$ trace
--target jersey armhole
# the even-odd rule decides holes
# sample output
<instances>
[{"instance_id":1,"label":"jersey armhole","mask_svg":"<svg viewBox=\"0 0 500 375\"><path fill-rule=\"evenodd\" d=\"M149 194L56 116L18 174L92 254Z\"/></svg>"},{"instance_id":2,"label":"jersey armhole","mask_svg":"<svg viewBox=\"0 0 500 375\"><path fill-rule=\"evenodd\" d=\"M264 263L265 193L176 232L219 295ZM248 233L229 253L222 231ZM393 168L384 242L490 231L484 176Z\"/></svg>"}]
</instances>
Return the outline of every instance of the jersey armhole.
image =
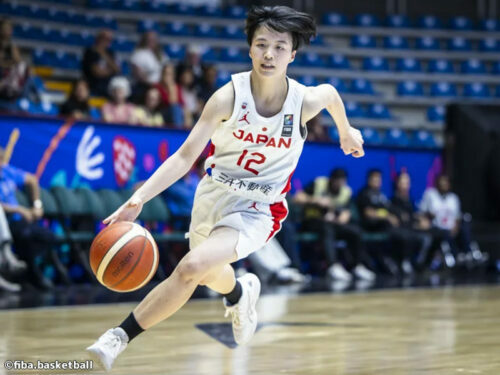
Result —
<instances>
[{"instance_id":1,"label":"jersey armhole","mask_svg":"<svg viewBox=\"0 0 500 375\"><path fill-rule=\"evenodd\" d=\"M238 99L239 99L237 95L236 85L234 77L232 77L231 83L232 83L234 98L233 109L230 117L220 123L223 125L226 123L231 123L237 116L238 111L237 109L238 103Z\"/></svg>"}]
</instances>

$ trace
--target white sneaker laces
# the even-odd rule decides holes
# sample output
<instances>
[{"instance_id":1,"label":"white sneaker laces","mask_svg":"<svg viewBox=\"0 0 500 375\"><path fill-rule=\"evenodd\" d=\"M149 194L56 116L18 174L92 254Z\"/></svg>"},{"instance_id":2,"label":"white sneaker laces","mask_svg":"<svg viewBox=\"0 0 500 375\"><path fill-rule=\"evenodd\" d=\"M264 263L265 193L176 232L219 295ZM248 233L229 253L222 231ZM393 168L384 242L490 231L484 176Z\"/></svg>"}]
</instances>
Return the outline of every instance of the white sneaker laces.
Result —
<instances>
[{"instance_id":1,"label":"white sneaker laces","mask_svg":"<svg viewBox=\"0 0 500 375\"><path fill-rule=\"evenodd\" d=\"M240 320L240 315L242 315L244 313L238 309L238 304L236 305L230 306L226 306L226 309L224 317L227 318L231 313L233 325L238 326L240 326L241 325Z\"/></svg>"}]
</instances>

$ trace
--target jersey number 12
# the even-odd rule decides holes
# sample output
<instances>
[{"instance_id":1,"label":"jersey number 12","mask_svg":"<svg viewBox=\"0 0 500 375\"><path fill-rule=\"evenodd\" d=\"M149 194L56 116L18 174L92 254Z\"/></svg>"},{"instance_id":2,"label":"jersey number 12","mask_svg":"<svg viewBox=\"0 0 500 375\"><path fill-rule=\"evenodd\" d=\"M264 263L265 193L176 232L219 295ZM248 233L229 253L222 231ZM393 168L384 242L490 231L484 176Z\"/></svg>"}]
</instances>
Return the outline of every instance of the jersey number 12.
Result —
<instances>
[{"instance_id":1,"label":"jersey number 12","mask_svg":"<svg viewBox=\"0 0 500 375\"><path fill-rule=\"evenodd\" d=\"M250 167L251 164L260 164L264 163L266 159L265 155L262 154L257 152L253 152L248 156L252 156L256 157L254 158L247 159L247 160L243 168L251 172L256 175L258 175L259 171ZM241 166L248 153L248 150L243 150L243 151L237 162L237 166Z\"/></svg>"}]
</instances>

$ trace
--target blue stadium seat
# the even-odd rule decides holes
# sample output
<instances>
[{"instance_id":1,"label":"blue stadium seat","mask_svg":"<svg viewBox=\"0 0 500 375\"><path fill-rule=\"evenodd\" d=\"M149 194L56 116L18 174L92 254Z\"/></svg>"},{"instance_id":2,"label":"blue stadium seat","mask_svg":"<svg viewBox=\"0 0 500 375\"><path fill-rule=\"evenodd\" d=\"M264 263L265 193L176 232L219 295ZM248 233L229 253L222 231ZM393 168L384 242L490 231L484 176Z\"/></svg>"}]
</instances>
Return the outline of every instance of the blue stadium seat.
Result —
<instances>
[{"instance_id":1,"label":"blue stadium seat","mask_svg":"<svg viewBox=\"0 0 500 375\"><path fill-rule=\"evenodd\" d=\"M439 50L440 48L439 42L436 38L429 36L424 36L416 39L416 48L419 50Z\"/></svg>"},{"instance_id":2,"label":"blue stadium seat","mask_svg":"<svg viewBox=\"0 0 500 375\"><path fill-rule=\"evenodd\" d=\"M108 15L101 17L95 16L95 15L91 13L87 13L86 15L85 13L85 25L88 26L102 28L109 28L115 30L117 29L117 23L115 19Z\"/></svg>"},{"instance_id":3,"label":"blue stadium seat","mask_svg":"<svg viewBox=\"0 0 500 375\"><path fill-rule=\"evenodd\" d=\"M335 87L336 90L340 93L347 93L348 91L347 85L346 85L345 81L339 78L335 77L330 77L324 81L329 84L330 84Z\"/></svg>"},{"instance_id":4,"label":"blue stadium seat","mask_svg":"<svg viewBox=\"0 0 500 375\"><path fill-rule=\"evenodd\" d=\"M500 61L496 61L492 64L492 68L491 72L494 74L500 74Z\"/></svg>"},{"instance_id":5,"label":"blue stadium seat","mask_svg":"<svg viewBox=\"0 0 500 375\"><path fill-rule=\"evenodd\" d=\"M448 82L436 82L431 85L430 91L430 95L434 97L456 97L457 95L457 89L456 85Z\"/></svg>"},{"instance_id":6,"label":"blue stadium seat","mask_svg":"<svg viewBox=\"0 0 500 375\"><path fill-rule=\"evenodd\" d=\"M387 106L383 104L379 103L375 103L368 106L367 115L370 118L384 120L388 120L392 118L392 116Z\"/></svg>"},{"instance_id":7,"label":"blue stadium seat","mask_svg":"<svg viewBox=\"0 0 500 375\"><path fill-rule=\"evenodd\" d=\"M386 17L386 25L390 27L397 28L406 28L410 27L410 23L409 19L406 15L398 14L393 14L395 15L390 15Z\"/></svg>"},{"instance_id":8,"label":"blue stadium seat","mask_svg":"<svg viewBox=\"0 0 500 375\"><path fill-rule=\"evenodd\" d=\"M493 38L484 38L479 41L479 50L482 52L498 52L500 49L500 45L497 39Z\"/></svg>"},{"instance_id":9,"label":"blue stadium seat","mask_svg":"<svg viewBox=\"0 0 500 375\"><path fill-rule=\"evenodd\" d=\"M446 111L445 106L441 105L435 105L437 106L432 106L428 108L427 113L427 119L431 122L443 122L445 119Z\"/></svg>"},{"instance_id":10,"label":"blue stadium seat","mask_svg":"<svg viewBox=\"0 0 500 375\"><path fill-rule=\"evenodd\" d=\"M350 88L350 92L354 94L367 95L375 95L375 92L372 84L371 81L361 78L357 78L352 81L351 84Z\"/></svg>"},{"instance_id":11,"label":"blue stadium seat","mask_svg":"<svg viewBox=\"0 0 500 375\"><path fill-rule=\"evenodd\" d=\"M441 29L442 27L442 23L440 19L435 16L431 15L424 15L419 18L417 22L418 27L426 29Z\"/></svg>"},{"instance_id":12,"label":"blue stadium seat","mask_svg":"<svg viewBox=\"0 0 500 375\"><path fill-rule=\"evenodd\" d=\"M484 63L478 59L473 58L462 62L461 67L461 72L467 74L485 74L486 72L486 67Z\"/></svg>"},{"instance_id":13,"label":"blue stadium seat","mask_svg":"<svg viewBox=\"0 0 500 375\"><path fill-rule=\"evenodd\" d=\"M299 76L297 79L298 82L306 86L316 86L318 85L318 81L314 76L310 75L302 75L304 76Z\"/></svg>"},{"instance_id":14,"label":"blue stadium seat","mask_svg":"<svg viewBox=\"0 0 500 375\"><path fill-rule=\"evenodd\" d=\"M65 12L58 11L54 9L50 11L46 8L40 8L37 4L33 4L29 6L27 16L41 20L49 20L56 22L65 22L60 18L64 18Z\"/></svg>"},{"instance_id":15,"label":"blue stadium seat","mask_svg":"<svg viewBox=\"0 0 500 375\"><path fill-rule=\"evenodd\" d=\"M224 13L227 17L239 19L243 19L246 17L246 13L247 11L245 7L236 5L232 5L225 8Z\"/></svg>"},{"instance_id":16,"label":"blue stadium seat","mask_svg":"<svg viewBox=\"0 0 500 375\"><path fill-rule=\"evenodd\" d=\"M362 65L363 69L367 71L382 72L386 72L390 70L388 61L384 58L379 56L373 56L371 57L367 57L363 59L363 61Z\"/></svg>"},{"instance_id":17,"label":"blue stadium seat","mask_svg":"<svg viewBox=\"0 0 500 375\"><path fill-rule=\"evenodd\" d=\"M99 109L95 107L91 107L89 112L90 116L93 120L101 120L102 118L102 117L101 113Z\"/></svg>"},{"instance_id":18,"label":"blue stadium seat","mask_svg":"<svg viewBox=\"0 0 500 375\"><path fill-rule=\"evenodd\" d=\"M398 147L406 147L409 145L410 141L408 136L405 131L399 128L391 128L393 129L389 129L385 132L384 143L386 145Z\"/></svg>"},{"instance_id":19,"label":"blue stadium seat","mask_svg":"<svg viewBox=\"0 0 500 375\"><path fill-rule=\"evenodd\" d=\"M346 56L341 54L332 54L328 59L327 63L328 67L335 69L350 69L350 63Z\"/></svg>"},{"instance_id":20,"label":"blue stadium seat","mask_svg":"<svg viewBox=\"0 0 500 375\"><path fill-rule=\"evenodd\" d=\"M328 126L327 128L328 134L334 143L335 142L339 142L340 139L337 127L333 125L334 126Z\"/></svg>"},{"instance_id":21,"label":"blue stadium seat","mask_svg":"<svg viewBox=\"0 0 500 375\"><path fill-rule=\"evenodd\" d=\"M217 76L216 83L217 87L221 87L227 83L231 80L231 73L227 71L220 71L222 70L218 71Z\"/></svg>"},{"instance_id":22,"label":"blue stadium seat","mask_svg":"<svg viewBox=\"0 0 500 375\"><path fill-rule=\"evenodd\" d=\"M129 61L125 60L123 60L120 65L121 70L121 74L125 76L129 76L131 73L131 64Z\"/></svg>"},{"instance_id":23,"label":"blue stadium seat","mask_svg":"<svg viewBox=\"0 0 500 375\"><path fill-rule=\"evenodd\" d=\"M165 52L171 59L178 60L182 60L185 58L186 54L186 47L182 45L177 43L172 43L174 44L167 44L165 47Z\"/></svg>"},{"instance_id":24,"label":"blue stadium seat","mask_svg":"<svg viewBox=\"0 0 500 375\"><path fill-rule=\"evenodd\" d=\"M201 23L196 26L194 31L194 35L200 37L202 37L217 38L218 34L216 28L212 25L208 23Z\"/></svg>"},{"instance_id":25,"label":"blue stadium seat","mask_svg":"<svg viewBox=\"0 0 500 375\"><path fill-rule=\"evenodd\" d=\"M51 66L53 58L52 60L51 54L47 51L40 49L35 49L32 53L32 60L35 65L40 66Z\"/></svg>"},{"instance_id":26,"label":"blue stadium seat","mask_svg":"<svg viewBox=\"0 0 500 375\"><path fill-rule=\"evenodd\" d=\"M218 61L219 60L218 55L218 54L213 48L206 46L204 46L202 51L200 55L201 60L206 63L214 63Z\"/></svg>"},{"instance_id":27,"label":"blue stadium seat","mask_svg":"<svg viewBox=\"0 0 500 375\"><path fill-rule=\"evenodd\" d=\"M160 14L163 13L163 14L167 13L168 9L168 5L165 3L161 1L154 0L151 0L143 2L143 10L147 12Z\"/></svg>"},{"instance_id":28,"label":"blue stadium seat","mask_svg":"<svg viewBox=\"0 0 500 375\"><path fill-rule=\"evenodd\" d=\"M56 58L56 63L58 67L65 69L79 70L81 67L81 62L80 58L76 55L71 53L65 53L61 51L58 51L55 56Z\"/></svg>"},{"instance_id":29,"label":"blue stadium seat","mask_svg":"<svg viewBox=\"0 0 500 375\"><path fill-rule=\"evenodd\" d=\"M472 30L473 28L473 23L471 19L467 17L463 16L459 16L455 17L452 17L450 20L449 25L451 29L456 30Z\"/></svg>"},{"instance_id":30,"label":"blue stadium seat","mask_svg":"<svg viewBox=\"0 0 500 375\"><path fill-rule=\"evenodd\" d=\"M410 57L406 57L408 58L401 58L397 60L396 65L396 70L400 72L413 73L418 73L422 72L422 66L420 60Z\"/></svg>"},{"instance_id":31,"label":"blue stadium seat","mask_svg":"<svg viewBox=\"0 0 500 375\"><path fill-rule=\"evenodd\" d=\"M137 0L123 0L119 1L115 1L113 4L113 9L121 11L124 11L137 12L141 10L141 2Z\"/></svg>"},{"instance_id":32,"label":"blue stadium seat","mask_svg":"<svg viewBox=\"0 0 500 375\"><path fill-rule=\"evenodd\" d=\"M186 15L195 15L195 9L191 5L181 2L174 2L168 6L168 12L175 14Z\"/></svg>"},{"instance_id":33,"label":"blue stadium seat","mask_svg":"<svg viewBox=\"0 0 500 375\"><path fill-rule=\"evenodd\" d=\"M137 25L137 30L139 33L143 33L147 31L154 31L158 32L160 31L160 27L158 23L151 19L145 19L140 21L139 21Z\"/></svg>"},{"instance_id":34,"label":"blue stadium seat","mask_svg":"<svg viewBox=\"0 0 500 375\"><path fill-rule=\"evenodd\" d=\"M235 63L241 63L245 61L244 56L244 54L236 47L226 47L228 48L223 48L221 51L221 61Z\"/></svg>"},{"instance_id":35,"label":"blue stadium seat","mask_svg":"<svg viewBox=\"0 0 500 375\"><path fill-rule=\"evenodd\" d=\"M316 45L321 46L321 45L325 45L324 39L323 39L322 35L317 34L312 40L311 38L310 44L314 46Z\"/></svg>"},{"instance_id":36,"label":"blue stadium seat","mask_svg":"<svg viewBox=\"0 0 500 375\"><path fill-rule=\"evenodd\" d=\"M432 60L429 62L428 71L431 73L448 74L452 74L454 73L454 69L453 64L448 60L442 59L438 59L436 60Z\"/></svg>"},{"instance_id":37,"label":"blue stadium seat","mask_svg":"<svg viewBox=\"0 0 500 375\"><path fill-rule=\"evenodd\" d=\"M100 9L111 9L112 7L112 2L109 0L88 0L87 2L87 6L91 8Z\"/></svg>"},{"instance_id":38,"label":"blue stadium seat","mask_svg":"<svg viewBox=\"0 0 500 375\"><path fill-rule=\"evenodd\" d=\"M488 86L487 87L484 83L478 82L474 82L472 83L468 83L464 85L463 96L467 98L471 98L482 99L490 98L490 92Z\"/></svg>"},{"instance_id":39,"label":"blue stadium seat","mask_svg":"<svg viewBox=\"0 0 500 375\"><path fill-rule=\"evenodd\" d=\"M345 108L347 116L347 117L352 118L359 118L366 117L363 109L358 104L358 103L351 101L347 101L343 104L345 104Z\"/></svg>"},{"instance_id":40,"label":"blue stadium seat","mask_svg":"<svg viewBox=\"0 0 500 375\"><path fill-rule=\"evenodd\" d=\"M59 114L59 107L54 104L50 102L45 101L36 104L32 104L32 106L30 110L30 113L37 115L37 114L55 116Z\"/></svg>"},{"instance_id":41,"label":"blue stadium seat","mask_svg":"<svg viewBox=\"0 0 500 375\"><path fill-rule=\"evenodd\" d=\"M129 53L133 51L136 43L128 39L122 35L120 35L115 37L110 48L116 51L123 52L129 52Z\"/></svg>"},{"instance_id":42,"label":"blue stadium seat","mask_svg":"<svg viewBox=\"0 0 500 375\"><path fill-rule=\"evenodd\" d=\"M397 35L391 35L393 36L388 36L384 38L384 48L391 49L408 49L409 47L409 43L407 39L401 36Z\"/></svg>"},{"instance_id":43,"label":"blue stadium seat","mask_svg":"<svg viewBox=\"0 0 500 375\"><path fill-rule=\"evenodd\" d=\"M325 63L319 54L314 52L307 52L302 55L301 61L302 65L306 66L317 67L321 67L325 66Z\"/></svg>"},{"instance_id":44,"label":"blue stadium seat","mask_svg":"<svg viewBox=\"0 0 500 375\"><path fill-rule=\"evenodd\" d=\"M464 38L464 37L457 36L448 40L447 44L447 48L451 51L471 51L472 49L470 41Z\"/></svg>"},{"instance_id":45,"label":"blue stadium seat","mask_svg":"<svg viewBox=\"0 0 500 375\"><path fill-rule=\"evenodd\" d=\"M176 21L177 22L167 23L165 27L165 34L169 35L182 36L188 36L191 34L190 30L186 24L184 22Z\"/></svg>"},{"instance_id":46,"label":"blue stadium seat","mask_svg":"<svg viewBox=\"0 0 500 375\"><path fill-rule=\"evenodd\" d=\"M402 81L404 82L399 82L397 85L397 95L402 96L408 96L417 97L422 96L424 95L423 88L421 84L421 83L414 81Z\"/></svg>"},{"instance_id":47,"label":"blue stadium seat","mask_svg":"<svg viewBox=\"0 0 500 375\"><path fill-rule=\"evenodd\" d=\"M498 97L496 98L500 97L500 85L496 85L495 88L495 97Z\"/></svg>"},{"instance_id":48,"label":"blue stadium seat","mask_svg":"<svg viewBox=\"0 0 500 375\"><path fill-rule=\"evenodd\" d=\"M485 20L481 20L479 26L480 30L487 31L496 31L500 30L500 24L498 20L494 19L483 19Z\"/></svg>"},{"instance_id":49,"label":"blue stadium seat","mask_svg":"<svg viewBox=\"0 0 500 375\"><path fill-rule=\"evenodd\" d=\"M352 37L351 42L351 46L355 48L375 48L377 47L375 38L371 36L367 35L356 35Z\"/></svg>"},{"instance_id":50,"label":"blue stadium seat","mask_svg":"<svg viewBox=\"0 0 500 375\"><path fill-rule=\"evenodd\" d=\"M25 98L21 98L16 101L16 109L20 111L31 113L33 110L34 104L29 100Z\"/></svg>"},{"instance_id":51,"label":"blue stadium seat","mask_svg":"<svg viewBox=\"0 0 500 375\"><path fill-rule=\"evenodd\" d=\"M366 13L362 13L355 16L354 23L355 25L363 27L376 27L380 25L380 21L376 15Z\"/></svg>"},{"instance_id":52,"label":"blue stadium seat","mask_svg":"<svg viewBox=\"0 0 500 375\"><path fill-rule=\"evenodd\" d=\"M417 130L413 131L411 136L410 143L411 146L417 148L435 148L437 145L436 141L433 135L429 131L423 130Z\"/></svg>"},{"instance_id":53,"label":"blue stadium seat","mask_svg":"<svg viewBox=\"0 0 500 375\"><path fill-rule=\"evenodd\" d=\"M368 128L361 128L360 130L362 134L365 144L370 145L378 145L382 144L383 140L382 136L380 134L376 129Z\"/></svg>"},{"instance_id":54,"label":"blue stadium seat","mask_svg":"<svg viewBox=\"0 0 500 375\"><path fill-rule=\"evenodd\" d=\"M222 29L221 37L232 39L246 39L246 36L242 28L238 27L237 25L231 24L226 26Z\"/></svg>"},{"instance_id":55,"label":"blue stadium seat","mask_svg":"<svg viewBox=\"0 0 500 375\"><path fill-rule=\"evenodd\" d=\"M196 11L197 14L201 16L208 17L222 17L223 13L221 8L217 6L211 5L204 5L199 7Z\"/></svg>"},{"instance_id":56,"label":"blue stadium seat","mask_svg":"<svg viewBox=\"0 0 500 375\"><path fill-rule=\"evenodd\" d=\"M333 13L328 13L324 14L322 20L323 20L323 24L333 26L344 26L348 25L348 20L346 16L340 13L331 12Z\"/></svg>"},{"instance_id":57,"label":"blue stadium seat","mask_svg":"<svg viewBox=\"0 0 500 375\"><path fill-rule=\"evenodd\" d=\"M67 37L67 43L72 45L76 45L84 47L92 45L95 37L87 31L83 29L80 33L76 32L69 33Z\"/></svg>"}]
</instances>

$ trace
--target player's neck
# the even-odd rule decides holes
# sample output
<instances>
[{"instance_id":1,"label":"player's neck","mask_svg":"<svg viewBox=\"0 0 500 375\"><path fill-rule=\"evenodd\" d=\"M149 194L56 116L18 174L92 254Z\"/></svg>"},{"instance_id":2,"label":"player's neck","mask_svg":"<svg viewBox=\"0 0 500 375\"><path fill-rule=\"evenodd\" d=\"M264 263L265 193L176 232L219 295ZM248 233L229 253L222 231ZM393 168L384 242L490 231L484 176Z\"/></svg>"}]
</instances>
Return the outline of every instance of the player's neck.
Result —
<instances>
[{"instance_id":1,"label":"player's neck","mask_svg":"<svg viewBox=\"0 0 500 375\"><path fill-rule=\"evenodd\" d=\"M288 84L286 80L286 76L268 77L260 77L253 70L250 77L251 88L252 94L257 101L262 102L266 102L283 101L287 94L288 88Z\"/></svg>"}]
</instances>

